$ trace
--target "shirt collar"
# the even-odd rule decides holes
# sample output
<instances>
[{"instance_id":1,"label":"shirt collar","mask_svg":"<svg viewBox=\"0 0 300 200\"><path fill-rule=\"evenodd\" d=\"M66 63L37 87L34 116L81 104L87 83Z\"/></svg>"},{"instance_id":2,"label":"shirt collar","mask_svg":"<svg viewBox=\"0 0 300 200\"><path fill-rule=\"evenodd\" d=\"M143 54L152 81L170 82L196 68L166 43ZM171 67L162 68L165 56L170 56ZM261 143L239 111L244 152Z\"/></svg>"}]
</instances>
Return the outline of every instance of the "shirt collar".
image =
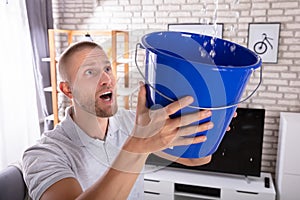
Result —
<instances>
[{"instance_id":1,"label":"shirt collar","mask_svg":"<svg viewBox=\"0 0 300 200\"><path fill-rule=\"evenodd\" d=\"M65 117L60 124L61 127L70 139L78 145L81 146L87 146L90 144L96 144L101 143L102 145L105 141L98 139L93 138L86 134L73 120L71 116L71 114L73 111L73 106L66 108L65 115ZM119 130L124 131L122 127L118 126L119 113L117 112L114 116L109 118L109 124L107 133L106 140L109 140L111 138L108 136L116 134Z\"/></svg>"}]
</instances>

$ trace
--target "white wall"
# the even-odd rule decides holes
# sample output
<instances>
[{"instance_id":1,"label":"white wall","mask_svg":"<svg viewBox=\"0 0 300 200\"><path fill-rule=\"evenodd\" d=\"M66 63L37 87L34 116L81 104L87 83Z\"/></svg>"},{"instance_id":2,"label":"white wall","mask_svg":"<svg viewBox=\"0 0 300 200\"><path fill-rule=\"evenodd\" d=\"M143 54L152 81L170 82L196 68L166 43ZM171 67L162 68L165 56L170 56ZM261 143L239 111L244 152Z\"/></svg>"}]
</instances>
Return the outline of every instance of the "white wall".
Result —
<instances>
[{"instance_id":1,"label":"white wall","mask_svg":"<svg viewBox=\"0 0 300 200\"><path fill-rule=\"evenodd\" d=\"M217 23L224 23L224 27L223 38L247 46L248 32L248 24L255 22L280 22L281 26L278 59L278 64L263 64L263 82L257 93L245 104L240 107L266 108L265 131L263 150L263 155L262 170L268 172L274 173L276 164L277 141L279 122L279 112L286 111L300 112L300 4L299 0L219 0L217 15ZM131 49L138 40L138 36L142 36L142 32L137 31L142 30L166 29L168 23L189 23L212 22L215 7L214 0L67 0L61 1L57 0L53 0L53 5L55 28L68 29L120 29L130 31ZM137 84L138 74L134 66L132 66L130 75L131 85ZM256 72L247 89L247 94L256 86L258 77Z\"/></svg>"}]
</instances>

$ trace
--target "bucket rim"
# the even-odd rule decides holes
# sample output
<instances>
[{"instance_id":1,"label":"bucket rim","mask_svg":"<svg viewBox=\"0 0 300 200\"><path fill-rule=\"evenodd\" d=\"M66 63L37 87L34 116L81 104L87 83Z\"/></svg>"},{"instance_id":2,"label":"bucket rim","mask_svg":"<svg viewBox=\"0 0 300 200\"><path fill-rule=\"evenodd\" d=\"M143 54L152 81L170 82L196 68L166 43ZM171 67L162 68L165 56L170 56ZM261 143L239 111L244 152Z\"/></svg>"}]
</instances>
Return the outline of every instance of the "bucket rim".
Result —
<instances>
[{"instance_id":1,"label":"bucket rim","mask_svg":"<svg viewBox=\"0 0 300 200\"><path fill-rule=\"evenodd\" d=\"M212 64L198 62L196 61L188 61L191 63L200 64L204 64L203 67L208 67L215 70L238 70L253 69L253 70L258 68L261 67L262 61L261 57L251 50L237 43L235 43L231 41L220 38L214 37L207 35L195 33L180 31L155 31L157 32L153 32L145 34L141 39L141 45L147 50L155 54L159 54L164 55L170 57L174 57L174 56L156 49L156 48L152 47L146 40L146 38L152 35L167 34L179 34L190 35L190 37L206 37L210 39L216 38L214 39L218 40L222 40L221 41L230 43L243 49L256 58L256 62L250 65L238 66L233 66L227 65L229 66ZM176 57L176 59L180 60L185 61L184 59Z\"/></svg>"}]
</instances>

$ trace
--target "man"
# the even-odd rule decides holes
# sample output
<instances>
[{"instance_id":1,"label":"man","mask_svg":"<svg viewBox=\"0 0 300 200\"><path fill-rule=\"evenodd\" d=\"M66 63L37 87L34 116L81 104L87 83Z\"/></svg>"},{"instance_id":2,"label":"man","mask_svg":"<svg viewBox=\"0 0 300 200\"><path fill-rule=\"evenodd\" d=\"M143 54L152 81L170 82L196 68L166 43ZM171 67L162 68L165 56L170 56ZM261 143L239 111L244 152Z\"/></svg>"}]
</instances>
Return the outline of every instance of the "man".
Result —
<instances>
[{"instance_id":1,"label":"man","mask_svg":"<svg viewBox=\"0 0 300 200\"><path fill-rule=\"evenodd\" d=\"M193 99L189 97L185 97L159 110L149 110L146 106L146 91L144 86L141 82L136 113L122 109L118 110L116 94L116 81L108 58L102 48L93 42L84 41L71 45L62 55L59 62L59 71L62 81L59 86L61 91L72 100L72 106L66 110L66 118L51 131L45 133L39 142L25 151L23 158L23 168L25 181L28 187L30 196L34 199L40 199L44 200L51 199L127 199L143 199L143 177L141 173L146 160L150 153L155 153L160 156L186 165L201 165L210 161L210 157L194 159L177 158L160 151L166 148L177 145L185 145L204 142L207 137L201 136L192 138L182 137L198 132L204 131L213 127L212 121L200 125L186 126L194 122L207 118L211 115L211 111L201 111L171 120L168 116L192 103Z\"/></svg>"}]
</instances>

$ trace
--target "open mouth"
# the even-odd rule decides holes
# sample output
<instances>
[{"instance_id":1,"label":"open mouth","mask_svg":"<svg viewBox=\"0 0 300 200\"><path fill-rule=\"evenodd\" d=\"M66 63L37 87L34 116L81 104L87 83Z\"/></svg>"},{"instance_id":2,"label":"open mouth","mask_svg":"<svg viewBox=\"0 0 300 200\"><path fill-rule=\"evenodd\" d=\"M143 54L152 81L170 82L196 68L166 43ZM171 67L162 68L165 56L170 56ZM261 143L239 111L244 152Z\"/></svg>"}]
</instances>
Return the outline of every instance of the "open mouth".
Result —
<instances>
[{"instance_id":1,"label":"open mouth","mask_svg":"<svg viewBox=\"0 0 300 200\"><path fill-rule=\"evenodd\" d=\"M100 95L100 99L104 100L105 101L110 101L112 98L112 93L113 92L110 91L106 92Z\"/></svg>"}]
</instances>

